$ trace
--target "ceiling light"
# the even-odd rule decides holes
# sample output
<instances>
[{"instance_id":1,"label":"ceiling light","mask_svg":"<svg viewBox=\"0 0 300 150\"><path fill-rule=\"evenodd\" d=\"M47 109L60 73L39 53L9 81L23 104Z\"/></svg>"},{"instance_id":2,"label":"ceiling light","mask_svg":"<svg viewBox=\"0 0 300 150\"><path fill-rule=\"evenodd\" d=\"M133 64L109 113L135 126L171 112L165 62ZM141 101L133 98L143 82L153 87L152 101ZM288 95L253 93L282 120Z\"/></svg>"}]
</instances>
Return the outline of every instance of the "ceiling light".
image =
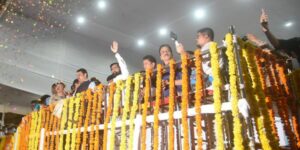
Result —
<instances>
[{"instance_id":1,"label":"ceiling light","mask_svg":"<svg viewBox=\"0 0 300 150\"><path fill-rule=\"evenodd\" d=\"M205 11L202 9L198 9L194 11L194 15L195 19L200 19L204 18L205 14Z\"/></svg>"},{"instance_id":2,"label":"ceiling light","mask_svg":"<svg viewBox=\"0 0 300 150\"><path fill-rule=\"evenodd\" d=\"M55 76L53 75L51 75L51 78L55 78Z\"/></svg>"},{"instance_id":3,"label":"ceiling light","mask_svg":"<svg viewBox=\"0 0 300 150\"><path fill-rule=\"evenodd\" d=\"M143 39L139 39L137 42L138 46L144 46L145 45L145 41Z\"/></svg>"},{"instance_id":4,"label":"ceiling light","mask_svg":"<svg viewBox=\"0 0 300 150\"><path fill-rule=\"evenodd\" d=\"M103 9L105 9L107 5L106 6L106 1L101 0L101 1L98 2L98 8Z\"/></svg>"},{"instance_id":5,"label":"ceiling light","mask_svg":"<svg viewBox=\"0 0 300 150\"><path fill-rule=\"evenodd\" d=\"M159 35L163 36L167 34L168 30L165 28L161 28L159 31Z\"/></svg>"},{"instance_id":6,"label":"ceiling light","mask_svg":"<svg viewBox=\"0 0 300 150\"><path fill-rule=\"evenodd\" d=\"M293 22L286 22L284 26L286 27L290 27L293 26Z\"/></svg>"},{"instance_id":7,"label":"ceiling light","mask_svg":"<svg viewBox=\"0 0 300 150\"><path fill-rule=\"evenodd\" d=\"M77 23L80 24L84 24L86 20L85 21L85 17L81 16L80 16L78 17L77 18Z\"/></svg>"}]
</instances>

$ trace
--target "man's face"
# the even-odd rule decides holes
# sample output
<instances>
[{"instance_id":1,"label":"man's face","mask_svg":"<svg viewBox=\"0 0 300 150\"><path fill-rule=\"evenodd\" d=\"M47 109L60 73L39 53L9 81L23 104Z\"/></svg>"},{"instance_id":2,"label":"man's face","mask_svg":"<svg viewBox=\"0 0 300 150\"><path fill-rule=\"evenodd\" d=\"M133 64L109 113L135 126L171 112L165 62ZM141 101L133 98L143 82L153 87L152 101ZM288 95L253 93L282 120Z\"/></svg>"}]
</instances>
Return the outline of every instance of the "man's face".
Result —
<instances>
[{"instance_id":1,"label":"man's face","mask_svg":"<svg viewBox=\"0 0 300 150\"><path fill-rule=\"evenodd\" d=\"M79 84L80 84L87 80L86 74L85 74L81 72L77 72L77 77Z\"/></svg>"},{"instance_id":2,"label":"man's face","mask_svg":"<svg viewBox=\"0 0 300 150\"><path fill-rule=\"evenodd\" d=\"M143 59L143 64L144 70L150 69L153 70L155 66L155 63L152 62L147 59L145 59L144 61Z\"/></svg>"},{"instance_id":3,"label":"man's face","mask_svg":"<svg viewBox=\"0 0 300 150\"><path fill-rule=\"evenodd\" d=\"M209 35L207 35L203 33L197 33L197 39L196 37L197 46L202 47L207 43L211 41L210 40L208 36Z\"/></svg>"},{"instance_id":4,"label":"man's face","mask_svg":"<svg viewBox=\"0 0 300 150\"><path fill-rule=\"evenodd\" d=\"M56 89L55 87L56 93L58 93L64 92L64 86L61 84L57 84Z\"/></svg>"},{"instance_id":5,"label":"man's face","mask_svg":"<svg viewBox=\"0 0 300 150\"><path fill-rule=\"evenodd\" d=\"M160 51L160 57L163 62L168 61L172 58L172 55L168 47L162 47Z\"/></svg>"},{"instance_id":6,"label":"man's face","mask_svg":"<svg viewBox=\"0 0 300 150\"><path fill-rule=\"evenodd\" d=\"M120 73L120 69L118 65L116 64L115 64L111 66L111 73L114 74L119 74Z\"/></svg>"}]
</instances>

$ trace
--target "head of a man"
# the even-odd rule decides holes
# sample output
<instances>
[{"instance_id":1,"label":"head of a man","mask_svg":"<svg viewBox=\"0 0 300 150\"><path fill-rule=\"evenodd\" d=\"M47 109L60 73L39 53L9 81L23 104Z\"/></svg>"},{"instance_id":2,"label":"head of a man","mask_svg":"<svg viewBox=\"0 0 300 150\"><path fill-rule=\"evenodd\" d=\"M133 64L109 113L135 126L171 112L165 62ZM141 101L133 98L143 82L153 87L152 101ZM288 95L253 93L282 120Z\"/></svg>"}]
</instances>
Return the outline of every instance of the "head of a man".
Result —
<instances>
[{"instance_id":1,"label":"head of a man","mask_svg":"<svg viewBox=\"0 0 300 150\"><path fill-rule=\"evenodd\" d=\"M214 31L212 29L207 27L208 28L203 28L199 30L198 29L196 41L197 42L197 46L201 48L202 47L206 44L214 40Z\"/></svg>"},{"instance_id":2,"label":"head of a man","mask_svg":"<svg viewBox=\"0 0 300 150\"><path fill-rule=\"evenodd\" d=\"M165 64L167 64L173 57L172 49L170 45L166 44L164 44L160 46L159 50L160 58L164 63Z\"/></svg>"},{"instance_id":3,"label":"head of a man","mask_svg":"<svg viewBox=\"0 0 300 150\"><path fill-rule=\"evenodd\" d=\"M65 84L62 82L57 82L55 88L56 93L64 93L65 91Z\"/></svg>"},{"instance_id":4,"label":"head of a man","mask_svg":"<svg viewBox=\"0 0 300 150\"><path fill-rule=\"evenodd\" d=\"M77 77L79 84L80 84L88 80L88 73L86 69L82 68L81 68L77 70Z\"/></svg>"},{"instance_id":5,"label":"head of a man","mask_svg":"<svg viewBox=\"0 0 300 150\"><path fill-rule=\"evenodd\" d=\"M110 69L112 74L117 75L121 73L121 69L120 68L119 63L115 62L116 63L112 63L110 66Z\"/></svg>"},{"instance_id":6,"label":"head of a man","mask_svg":"<svg viewBox=\"0 0 300 150\"><path fill-rule=\"evenodd\" d=\"M151 69L152 70L156 68L156 63L157 65L156 59L151 55L147 55L143 57L143 64L144 70Z\"/></svg>"}]
</instances>

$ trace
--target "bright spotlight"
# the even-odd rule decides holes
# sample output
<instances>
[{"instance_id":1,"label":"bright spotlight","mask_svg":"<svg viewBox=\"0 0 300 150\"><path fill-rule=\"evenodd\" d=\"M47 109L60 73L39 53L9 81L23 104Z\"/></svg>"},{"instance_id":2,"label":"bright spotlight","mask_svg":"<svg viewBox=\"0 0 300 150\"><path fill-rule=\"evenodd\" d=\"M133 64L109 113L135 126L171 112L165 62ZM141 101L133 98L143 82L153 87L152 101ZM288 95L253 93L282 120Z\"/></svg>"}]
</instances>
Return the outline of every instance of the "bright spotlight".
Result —
<instances>
[{"instance_id":1,"label":"bright spotlight","mask_svg":"<svg viewBox=\"0 0 300 150\"><path fill-rule=\"evenodd\" d=\"M86 20L85 17L81 16L77 17L77 23L80 24L84 24Z\"/></svg>"},{"instance_id":2,"label":"bright spotlight","mask_svg":"<svg viewBox=\"0 0 300 150\"><path fill-rule=\"evenodd\" d=\"M205 11L202 9L198 9L194 11L194 15L195 19L201 19L205 17Z\"/></svg>"},{"instance_id":3,"label":"bright spotlight","mask_svg":"<svg viewBox=\"0 0 300 150\"><path fill-rule=\"evenodd\" d=\"M293 22L286 22L284 26L286 27L290 27L293 26Z\"/></svg>"},{"instance_id":4,"label":"bright spotlight","mask_svg":"<svg viewBox=\"0 0 300 150\"><path fill-rule=\"evenodd\" d=\"M102 0L98 2L98 8L103 9L105 9L107 5L106 3L107 2Z\"/></svg>"},{"instance_id":5,"label":"bright spotlight","mask_svg":"<svg viewBox=\"0 0 300 150\"><path fill-rule=\"evenodd\" d=\"M167 34L168 30L165 28L161 28L159 31L159 35L164 36Z\"/></svg>"},{"instance_id":6,"label":"bright spotlight","mask_svg":"<svg viewBox=\"0 0 300 150\"><path fill-rule=\"evenodd\" d=\"M137 42L138 46L144 46L145 45L145 41L143 39L139 39Z\"/></svg>"}]
</instances>

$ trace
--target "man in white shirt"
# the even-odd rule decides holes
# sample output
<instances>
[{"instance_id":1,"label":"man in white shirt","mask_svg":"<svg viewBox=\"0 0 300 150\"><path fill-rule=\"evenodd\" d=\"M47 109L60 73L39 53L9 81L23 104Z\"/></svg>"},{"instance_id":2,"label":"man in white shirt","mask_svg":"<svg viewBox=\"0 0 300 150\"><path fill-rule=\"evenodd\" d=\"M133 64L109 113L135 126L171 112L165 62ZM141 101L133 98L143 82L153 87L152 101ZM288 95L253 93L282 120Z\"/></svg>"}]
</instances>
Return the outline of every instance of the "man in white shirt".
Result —
<instances>
[{"instance_id":1,"label":"man in white shirt","mask_svg":"<svg viewBox=\"0 0 300 150\"><path fill-rule=\"evenodd\" d=\"M126 80L129 75L129 71L128 71L126 63L118 52L118 43L115 41L114 40L111 46L111 51L114 53L117 60L117 63L112 63L110 66L111 72L112 74L106 78L109 83L118 81L119 80Z\"/></svg>"}]
</instances>

